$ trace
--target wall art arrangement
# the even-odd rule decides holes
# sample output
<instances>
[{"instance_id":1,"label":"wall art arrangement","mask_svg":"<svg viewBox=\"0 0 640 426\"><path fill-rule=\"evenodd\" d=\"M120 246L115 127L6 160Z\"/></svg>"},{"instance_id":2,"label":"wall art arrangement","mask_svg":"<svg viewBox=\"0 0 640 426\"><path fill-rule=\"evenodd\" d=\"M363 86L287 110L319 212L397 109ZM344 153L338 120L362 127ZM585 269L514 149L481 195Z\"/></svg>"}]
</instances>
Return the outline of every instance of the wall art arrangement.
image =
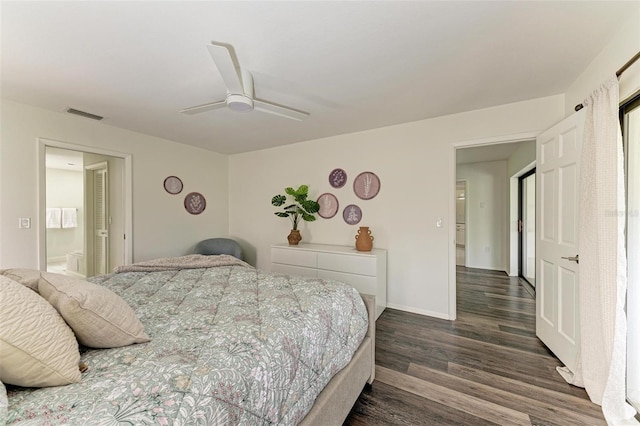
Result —
<instances>
[{"instance_id":1,"label":"wall art arrangement","mask_svg":"<svg viewBox=\"0 0 640 426\"><path fill-rule=\"evenodd\" d=\"M353 182L353 190L356 196L363 200L370 200L377 196L380 190L381 184L379 177L374 172L366 171L357 175ZM339 202L337 197L331 193L323 193L318 197L317 201L320 206L319 216L326 219L333 218L337 213L339 209ZM343 188L347 184L348 178L347 172L341 168L335 168L329 174L328 179L331 187L337 189ZM362 210L358 205L350 204L343 209L343 220L350 225L354 225L360 222L362 218Z\"/></svg>"},{"instance_id":2,"label":"wall art arrangement","mask_svg":"<svg viewBox=\"0 0 640 426\"><path fill-rule=\"evenodd\" d=\"M195 192L191 192L184 197L184 207L187 212L193 215L201 214L206 209L206 199L201 193ZM176 176L169 176L163 181L163 186L166 192L173 195L181 193L184 187L182 180Z\"/></svg>"}]
</instances>

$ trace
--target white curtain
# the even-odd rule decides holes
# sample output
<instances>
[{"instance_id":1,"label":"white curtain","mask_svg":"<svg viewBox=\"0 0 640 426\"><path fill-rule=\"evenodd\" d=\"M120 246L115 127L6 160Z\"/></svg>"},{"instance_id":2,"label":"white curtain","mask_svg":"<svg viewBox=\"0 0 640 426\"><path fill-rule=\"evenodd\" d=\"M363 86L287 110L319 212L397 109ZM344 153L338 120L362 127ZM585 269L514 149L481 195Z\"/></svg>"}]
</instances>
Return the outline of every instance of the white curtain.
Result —
<instances>
[{"instance_id":1,"label":"white curtain","mask_svg":"<svg viewBox=\"0 0 640 426\"><path fill-rule=\"evenodd\" d=\"M580 263L579 299L581 340L576 371L570 373L565 367L561 372L570 383L584 387L593 402L602 406L603 413L609 425L634 425L639 423L633 418L635 411L625 400L626 340L627 324L624 310L626 293L626 261L624 227L625 222L624 177L622 142L618 116L619 106L619 94L618 79L614 76L591 94L583 103L586 111L584 138L580 166L579 223Z\"/></svg>"}]
</instances>

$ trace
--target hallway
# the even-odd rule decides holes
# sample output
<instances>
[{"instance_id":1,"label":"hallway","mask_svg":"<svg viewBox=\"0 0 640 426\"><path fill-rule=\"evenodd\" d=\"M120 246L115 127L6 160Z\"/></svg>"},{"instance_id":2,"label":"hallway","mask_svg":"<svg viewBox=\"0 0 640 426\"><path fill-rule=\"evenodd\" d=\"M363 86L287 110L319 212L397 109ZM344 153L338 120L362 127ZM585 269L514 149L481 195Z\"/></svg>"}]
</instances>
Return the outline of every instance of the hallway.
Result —
<instances>
[{"instance_id":1,"label":"hallway","mask_svg":"<svg viewBox=\"0 0 640 426\"><path fill-rule=\"evenodd\" d=\"M567 384L554 369L561 364L535 336L535 300L516 279L500 272L457 267L458 320L452 322L386 308L377 322L376 353L377 377L372 387L365 389L346 420L346 425L482 425L501 424L516 425L605 425L600 407L590 402L585 391Z\"/></svg>"}]
</instances>

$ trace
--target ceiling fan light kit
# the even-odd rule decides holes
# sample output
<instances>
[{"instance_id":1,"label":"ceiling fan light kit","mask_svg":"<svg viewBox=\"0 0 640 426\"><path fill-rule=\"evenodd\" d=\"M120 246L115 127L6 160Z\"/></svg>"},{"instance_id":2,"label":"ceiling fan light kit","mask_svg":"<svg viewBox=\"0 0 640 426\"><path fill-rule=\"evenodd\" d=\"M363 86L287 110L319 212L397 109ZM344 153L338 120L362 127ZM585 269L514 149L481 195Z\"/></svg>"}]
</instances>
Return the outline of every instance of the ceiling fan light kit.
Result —
<instances>
[{"instance_id":1,"label":"ceiling fan light kit","mask_svg":"<svg viewBox=\"0 0 640 426\"><path fill-rule=\"evenodd\" d=\"M226 104L228 107L230 109L237 112L251 112L254 108L254 103L252 99L245 95L233 94L229 94L226 99Z\"/></svg>"},{"instance_id":2,"label":"ceiling fan light kit","mask_svg":"<svg viewBox=\"0 0 640 426\"><path fill-rule=\"evenodd\" d=\"M213 42L207 47L214 61L227 88L227 96L225 100L183 109L180 113L191 115L225 107L237 112L250 112L256 110L278 116L300 121L309 116L309 113L267 101L255 99L253 77L249 71L241 68L234 59L231 45Z\"/></svg>"}]
</instances>

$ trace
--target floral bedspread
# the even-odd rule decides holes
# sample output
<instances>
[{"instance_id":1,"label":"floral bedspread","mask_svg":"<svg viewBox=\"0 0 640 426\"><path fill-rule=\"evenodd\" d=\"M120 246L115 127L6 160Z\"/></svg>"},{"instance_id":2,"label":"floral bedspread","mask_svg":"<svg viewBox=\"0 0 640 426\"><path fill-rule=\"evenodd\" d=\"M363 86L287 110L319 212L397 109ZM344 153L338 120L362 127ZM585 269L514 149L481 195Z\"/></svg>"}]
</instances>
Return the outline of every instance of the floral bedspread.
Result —
<instances>
[{"instance_id":1,"label":"floral bedspread","mask_svg":"<svg viewBox=\"0 0 640 426\"><path fill-rule=\"evenodd\" d=\"M137 313L152 341L121 348L95 350L83 349L82 360L89 367L79 383L60 387L29 389L8 386L8 424L89 424L96 425L141 424L179 425L193 424L214 425L242 425L297 424L309 411L316 397L332 377L349 362L366 334L368 318L365 306L355 289L335 281L274 274L239 265L214 268L156 272L131 272L95 277L91 281L106 286L124 298Z\"/></svg>"}]
</instances>

